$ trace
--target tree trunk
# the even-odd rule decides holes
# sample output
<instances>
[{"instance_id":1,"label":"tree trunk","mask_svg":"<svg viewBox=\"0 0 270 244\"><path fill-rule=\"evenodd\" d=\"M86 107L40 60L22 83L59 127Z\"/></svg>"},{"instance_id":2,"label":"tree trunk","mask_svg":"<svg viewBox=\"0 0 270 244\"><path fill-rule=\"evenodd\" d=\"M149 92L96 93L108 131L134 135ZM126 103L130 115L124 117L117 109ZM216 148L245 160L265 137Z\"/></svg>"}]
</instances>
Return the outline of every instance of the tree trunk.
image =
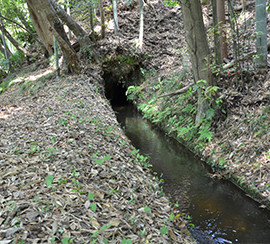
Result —
<instances>
[{"instance_id":1,"label":"tree trunk","mask_svg":"<svg viewBox=\"0 0 270 244\"><path fill-rule=\"evenodd\" d=\"M112 0L113 4L113 9L114 23L114 32L116 36L118 33L118 18L117 9L117 5L116 0Z\"/></svg>"},{"instance_id":2,"label":"tree trunk","mask_svg":"<svg viewBox=\"0 0 270 244\"><path fill-rule=\"evenodd\" d=\"M54 35L53 37L54 43L54 50L55 62L57 74L58 78L60 76L60 72L59 61L58 48L58 44L56 39Z\"/></svg>"},{"instance_id":3,"label":"tree trunk","mask_svg":"<svg viewBox=\"0 0 270 244\"><path fill-rule=\"evenodd\" d=\"M31 54L24 48L20 46L20 45L11 35L5 28L2 22L2 20L0 24L0 28L1 30L3 35L6 36L6 37L18 51L23 53L28 56L31 56Z\"/></svg>"},{"instance_id":4,"label":"tree trunk","mask_svg":"<svg viewBox=\"0 0 270 244\"><path fill-rule=\"evenodd\" d=\"M53 34L60 44L64 59L66 67L68 72L72 73L76 73L80 72L80 68L78 59L75 51L72 47L70 43L63 27L62 23L58 17L56 12L51 4L51 0L27 0L27 2L32 20L38 34L40 38L46 47L50 55L54 54L53 53L53 45L54 47L53 38Z\"/></svg>"},{"instance_id":5,"label":"tree trunk","mask_svg":"<svg viewBox=\"0 0 270 244\"><path fill-rule=\"evenodd\" d=\"M102 40L105 36L105 22L104 13L103 0L99 0L98 3L99 3L99 7L101 22L101 34Z\"/></svg>"},{"instance_id":6,"label":"tree trunk","mask_svg":"<svg viewBox=\"0 0 270 244\"><path fill-rule=\"evenodd\" d=\"M219 39L220 49L221 57L222 61L223 59L228 57L228 53L226 37L226 32L224 31L225 25L225 0L217 0L217 15L218 27L220 32Z\"/></svg>"},{"instance_id":7,"label":"tree trunk","mask_svg":"<svg viewBox=\"0 0 270 244\"><path fill-rule=\"evenodd\" d=\"M201 4L200 0L181 0L182 6L181 4L182 9L185 31L186 35L186 39L188 46L191 59L193 75L196 83L201 80L205 80L207 86L212 85L212 74L209 68L209 60L205 60L209 57L209 50L202 14ZM201 89L198 89L198 103L196 119L196 123L199 124L201 119L208 108L208 104L203 98L201 93Z\"/></svg>"},{"instance_id":8,"label":"tree trunk","mask_svg":"<svg viewBox=\"0 0 270 244\"><path fill-rule=\"evenodd\" d=\"M256 41L256 47L258 58L256 61L256 65L259 71L263 72L266 71L267 67L267 25L266 4L266 0L256 0L256 34L257 32Z\"/></svg>"},{"instance_id":9,"label":"tree trunk","mask_svg":"<svg viewBox=\"0 0 270 244\"><path fill-rule=\"evenodd\" d=\"M3 55L4 53L5 59L7 57L4 47L3 48L1 41L0 44L0 51ZM0 41L2 39L2 35L1 34Z\"/></svg>"},{"instance_id":10,"label":"tree trunk","mask_svg":"<svg viewBox=\"0 0 270 244\"><path fill-rule=\"evenodd\" d=\"M49 56L53 55L54 52L53 47L53 36L51 32L49 30L50 25L48 24L48 20L46 16L45 12L42 11L41 2L42 1L32 0L26 0L28 7L28 8L33 25L41 41L44 45L49 54Z\"/></svg>"},{"instance_id":11,"label":"tree trunk","mask_svg":"<svg viewBox=\"0 0 270 244\"><path fill-rule=\"evenodd\" d=\"M1 52L5 55L5 58L8 58L12 56L12 53L6 44L4 35L3 34L2 32L0 39Z\"/></svg>"},{"instance_id":12,"label":"tree trunk","mask_svg":"<svg viewBox=\"0 0 270 244\"><path fill-rule=\"evenodd\" d=\"M2 48L2 45L0 45L0 51L4 53L5 58L7 61L7 67L8 71L10 69L9 60L9 56L7 50L7 46L5 40L5 38L2 32L1 35L4 46Z\"/></svg>"},{"instance_id":13,"label":"tree trunk","mask_svg":"<svg viewBox=\"0 0 270 244\"><path fill-rule=\"evenodd\" d=\"M71 1L67 0L67 13L70 17L71 16L70 9L70 2ZM69 27L68 31L69 35L68 33L69 40L71 40L71 31Z\"/></svg>"},{"instance_id":14,"label":"tree trunk","mask_svg":"<svg viewBox=\"0 0 270 244\"><path fill-rule=\"evenodd\" d=\"M238 60L240 55L240 36L238 26L236 21L237 17L235 13L234 7L233 0L228 0L228 5L230 17L229 20L231 28L231 33L233 45L233 52L234 60ZM240 71L241 69L240 64L239 62L235 64L237 69L236 76L241 73Z\"/></svg>"},{"instance_id":15,"label":"tree trunk","mask_svg":"<svg viewBox=\"0 0 270 244\"><path fill-rule=\"evenodd\" d=\"M89 9L90 21L91 33L91 37L94 38L94 13L93 4L92 0L89 0Z\"/></svg>"},{"instance_id":16,"label":"tree trunk","mask_svg":"<svg viewBox=\"0 0 270 244\"><path fill-rule=\"evenodd\" d=\"M11 55L9 56L8 52L8 48L6 44L5 37L3 31L1 31L1 40L3 44L3 51L5 58L6 59L8 64L7 67L9 71L10 68L9 62L9 58ZM3 26L3 23L1 17L0 18L0 25Z\"/></svg>"},{"instance_id":17,"label":"tree trunk","mask_svg":"<svg viewBox=\"0 0 270 244\"><path fill-rule=\"evenodd\" d=\"M218 66L219 65L221 64L221 60L220 45L218 31L217 11L217 0L211 0L212 5L213 19L214 38L214 44L215 58L215 62Z\"/></svg>"},{"instance_id":18,"label":"tree trunk","mask_svg":"<svg viewBox=\"0 0 270 244\"><path fill-rule=\"evenodd\" d=\"M30 31L20 24L15 21L1 15L0 14L0 18L2 18L9 22L10 22L18 26L30 34L32 38L36 40L41 46L42 44L42 47L44 47L43 44L38 38L32 31Z\"/></svg>"},{"instance_id":19,"label":"tree trunk","mask_svg":"<svg viewBox=\"0 0 270 244\"><path fill-rule=\"evenodd\" d=\"M142 49L143 43L143 31L144 27L143 16L143 0L139 0L139 9L140 23L139 38L139 48Z\"/></svg>"},{"instance_id":20,"label":"tree trunk","mask_svg":"<svg viewBox=\"0 0 270 244\"><path fill-rule=\"evenodd\" d=\"M98 61L98 55L96 51L92 49L89 48L89 46L93 43L87 34L77 22L69 15L54 1L52 1L52 5L57 13L60 19L67 25L77 38L80 45L81 50L85 50L90 49L91 54L92 53L95 60Z\"/></svg>"},{"instance_id":21,"label":"tree trunk","mask_svg":"<svg viewBox=\"0 0 270 244\"><path fill-rule=\"evenodd\" d=\"M246 5L246 1L245 0L241 0L242 7L242 11L245 11Z\"/></svg>"}]
</instances>

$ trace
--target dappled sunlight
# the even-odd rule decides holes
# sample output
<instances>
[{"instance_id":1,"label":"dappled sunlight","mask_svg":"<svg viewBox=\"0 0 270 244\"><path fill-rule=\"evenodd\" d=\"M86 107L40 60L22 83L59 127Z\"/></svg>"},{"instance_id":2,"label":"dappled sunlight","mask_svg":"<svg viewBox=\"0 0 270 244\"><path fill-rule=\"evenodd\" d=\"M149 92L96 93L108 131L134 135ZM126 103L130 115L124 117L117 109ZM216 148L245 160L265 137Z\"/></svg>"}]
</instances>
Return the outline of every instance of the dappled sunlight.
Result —
<instances>
[{"instance_id":1,"label":"dappled sunlight","mask_svg":"<svg viewBox=\"0 0 270 244\"><path fill-rule=\"evenodd\" d=\"M10 117L10 116L16 112L24 109L24 107L23 106L11 105L8 105L4 106L0 106L0 120L2 119L6 119Z\"/></svg>"},{"instance_id":2,"label":"dappled sunlight","mask_svg":"<svg viewBox=\"0 0 270 244\"><path fill-rule=\"evenodd\" d=\"M243 25L248 21L254 17L252 13L250 12L241 12L241 13L237 19L236 24L237 22L237 24L240 29L242 25Z\"/></svg>"},{"instance_id":3,"label":"dappled sunlight","mask_svg":"<svg viewBox=\"0 0 270 244\"><path fill-rule=\"evenodd\" d=\"M47 69L43 70L37 74L32 75L34 74L32 74L25 78L25 80L31 81L35 81L42 77L52 73L53 71L52 67L51 69Z\"/></svg>"},{"instance_id":4,"label":"dappled sunlight","mask_svg":"<svg viewBox=\"0 0 270 244\"><path fill-rule=\"evenodd\" d=\"M7 87L10 87L14 85L18 85L22 83L29 82L34 82L38 80L43 77L45 77L53 73L55 69L54 65L51 66L44 69L39 69L35 71L32 71L36 69L36 68L31 65L26 67L25 68L25 69L20 70L17 74L13 74L10 76L6 77L6 79L1 83L7 83Z\"/></svg>"},{"instance_id":5,"label":"dappled sunlight","mask_svg":"<svg viewBox=\"0 0 270 244\"><path fill-rule=\"evenodd\" d=\"M111 20L107 23L107 29L109 30L113 30L114 28L114 20L113 19Z\"/></svg>"},{"instance_id":6,"label":"dappled sunlight","mask_svg":"<svg viewBox=\"0 0 270 244\"><path fill-rule=\"evenodd\" d=\"M45 77L53 73L54 71L54 67L50 67L45 69L39 70L35 72L19 73L15 78L10 81L8 86L10 87L17 84L24 83L34 82L38 80L43 77ZM20 111L26 108L22 106L18 106L14 104L0 104L0 121L3 120L10 119L10 117L19 111Z\"/></svg>"}]
</instances>

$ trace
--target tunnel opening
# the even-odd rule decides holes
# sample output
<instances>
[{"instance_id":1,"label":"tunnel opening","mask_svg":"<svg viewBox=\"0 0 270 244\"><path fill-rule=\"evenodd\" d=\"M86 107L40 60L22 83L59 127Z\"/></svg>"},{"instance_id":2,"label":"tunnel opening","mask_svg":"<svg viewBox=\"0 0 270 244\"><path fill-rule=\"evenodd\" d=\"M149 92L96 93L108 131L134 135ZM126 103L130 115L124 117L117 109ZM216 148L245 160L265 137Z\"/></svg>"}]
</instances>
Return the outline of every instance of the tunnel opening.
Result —
<instances>
[{"instance_id":1,"label":"tunnel opening","mask_svg":"<svg viewBox=\"0 0 270 244\"><path fill-rule=\"evenodd\" d=\"M105 94L106 98L110 101L112 107L114 108L126 106L130 104L132 102L128 101L126 94L127 88L124 84L122 84L117 81L111 81L105 80Z\"/></svg>"},{"instance_id":2,"label":"tunnel opening","mask_svg":"<svg viewBox=\"0 0 270 244\"><path fill-rule=\"evenodd\" d=\"M103 73L102 77L104 81L105 89L105 96L110 102L113 108L118 107L122 107L131 104L131 102L127 100L126 92L129 86L140 85L144 77L143 73L141 71L143 56L141 55L135 55L129 51L119 47L113 50L115 54L111 53L106 59L105 57L102 67Z\"/></svg>"}]
</instances>

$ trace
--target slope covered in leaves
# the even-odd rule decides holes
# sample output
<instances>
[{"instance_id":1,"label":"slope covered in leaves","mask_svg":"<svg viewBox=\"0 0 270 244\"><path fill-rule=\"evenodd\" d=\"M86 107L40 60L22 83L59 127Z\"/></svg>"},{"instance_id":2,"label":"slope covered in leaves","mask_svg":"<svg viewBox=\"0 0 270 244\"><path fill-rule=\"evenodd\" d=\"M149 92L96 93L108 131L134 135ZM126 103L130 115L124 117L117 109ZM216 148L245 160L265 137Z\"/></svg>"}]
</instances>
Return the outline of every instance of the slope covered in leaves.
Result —
<instances>
[{"instance_id":1,"label":"slope covered in leaves","mask_svg":"<svg viewBox=\"0 0 270 244\"><path fill-rule=\"evenodd\" d=\"M152 177L147 167L141 165L132 145L120 129L113 111L106 100L98 91L102 90L98 68L92 66L89 76L84 75L56 78L52 74L36 79L49 69L23 75L16 80L19 84L14 86L0 96L0 197L0 239L6 243L18 242L33 243L48 243L52 242L61 243L88 243L92 242L105 243L137 243L141 242L166 243L190 243L191 239L183 228L183 223L180 217L172 209L167 198L162 195L157 180Z\"/></svg>"}]
</instances>

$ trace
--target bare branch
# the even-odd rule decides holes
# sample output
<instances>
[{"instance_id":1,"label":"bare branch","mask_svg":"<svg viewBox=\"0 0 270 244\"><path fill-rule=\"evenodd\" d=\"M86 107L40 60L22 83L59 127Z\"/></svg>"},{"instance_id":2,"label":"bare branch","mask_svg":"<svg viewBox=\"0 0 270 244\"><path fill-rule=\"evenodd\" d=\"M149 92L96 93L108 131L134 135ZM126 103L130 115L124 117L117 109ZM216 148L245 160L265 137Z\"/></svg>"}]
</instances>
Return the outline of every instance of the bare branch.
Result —
<instances>
[{"instance_id":1,"label":"bare branch","mask_svg":"<svg viewBox=\"0 0 270 244\"><path fill-rule=\"evenodd\" d=\"M43 46L42 42L30 31L24 27L20 24L15 21L3 16L4 15L0 15L0 18L2 18L10 22L15 24L26 31L27 32L39 43Z\"/></svg>"},{"instance_id":2,"label":"bare branch","mask_svg":"<svg viewBox=\"0 0 270 244\"><path fill-rule=\"evenodd\" d=\"M184 93L189 90L189 88L193 85L191 84L179 90L169 93L168 93L158 96L158 98L160 98L168 96L173 96L178 95Z\"/></svg>"}]
</instances>

